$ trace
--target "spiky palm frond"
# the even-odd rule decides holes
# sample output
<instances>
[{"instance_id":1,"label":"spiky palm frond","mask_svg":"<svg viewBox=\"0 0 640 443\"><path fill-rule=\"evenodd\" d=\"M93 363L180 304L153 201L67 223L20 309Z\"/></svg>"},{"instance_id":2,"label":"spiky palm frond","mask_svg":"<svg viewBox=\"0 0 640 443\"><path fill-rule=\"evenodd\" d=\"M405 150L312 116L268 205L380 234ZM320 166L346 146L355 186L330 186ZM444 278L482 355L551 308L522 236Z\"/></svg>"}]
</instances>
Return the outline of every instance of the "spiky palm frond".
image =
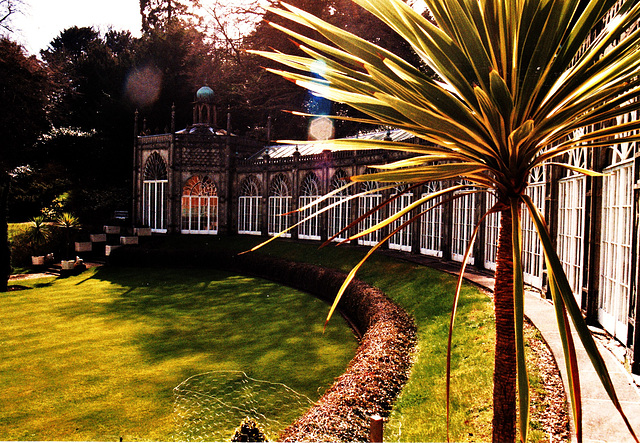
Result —
<instances>
[{"instance_id":1,"label":"spiky palm frond","mask_svg":"<svg viewBox=\"0 0 640 443\"><path fill-rule=\"evenodd\" d=\"M542 241L562 338L566 350L571 386L579 383L567 317L567 311L610 397L624 417L607 372L575 302L542 217L525 193L531 170L581 146L601 147L640 140L640 121L614 125L615 119L640 108L637 96L640 90L640 28L633 25L640 20L640 3L634 0L425 0L436 24L424 18L401 0L353 0L401 35L436 76L432 77L384 49L325 22L285 2L273 13L318 32L329 44L274 25L300 42L301 55L264 52L256 53L287 66L289 70L270 70L327 99L348 104L370 117L355 120L400 128L431 144L427 146L371 140L328 140L326 148L404 150L418 156L390 165L357 180L416 183L464 176L475 188L497 193L499 210L510 223L510 238L504 240L511 250L509 286L496 281L496 294L503 287L513 288L517 355L522 356L524 290L522 281L520 208L524 207L532 217ZM522 390L520 435L526 440L527 422L526 375L522 358L518 360L518 374ZM571 393L580 440L580 401L576 388ZM319 59L326 66L321 79L312 70ZM587 45L584 41L595 32L599 23L605 24L601 32ZM596 175L591 171L565 165L578 173ZM400 218L396 214L378 226L387 225Z\"/></svg>"}]
</instances>

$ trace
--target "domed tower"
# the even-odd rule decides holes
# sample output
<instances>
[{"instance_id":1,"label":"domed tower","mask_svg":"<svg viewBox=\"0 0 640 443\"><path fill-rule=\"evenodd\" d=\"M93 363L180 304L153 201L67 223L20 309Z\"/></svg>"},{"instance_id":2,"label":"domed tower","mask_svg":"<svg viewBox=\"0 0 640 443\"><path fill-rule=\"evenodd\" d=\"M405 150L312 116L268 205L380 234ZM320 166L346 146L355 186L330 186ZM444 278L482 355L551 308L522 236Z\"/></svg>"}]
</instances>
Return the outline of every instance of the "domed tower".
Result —
<instances>
[{"instance_id":1,"label":"domed tower","mask_svg":"<svg viewBox=\"0 0 640 443\"><path fill-rule=\"evenodd\" d=\"M215 92L208 86L202 86L196 93L196 98L193 110L193 121L194 125L205 125L213 127L216 127L217 123L217 114L215 104Z\"/></svg>"}]
</instances>

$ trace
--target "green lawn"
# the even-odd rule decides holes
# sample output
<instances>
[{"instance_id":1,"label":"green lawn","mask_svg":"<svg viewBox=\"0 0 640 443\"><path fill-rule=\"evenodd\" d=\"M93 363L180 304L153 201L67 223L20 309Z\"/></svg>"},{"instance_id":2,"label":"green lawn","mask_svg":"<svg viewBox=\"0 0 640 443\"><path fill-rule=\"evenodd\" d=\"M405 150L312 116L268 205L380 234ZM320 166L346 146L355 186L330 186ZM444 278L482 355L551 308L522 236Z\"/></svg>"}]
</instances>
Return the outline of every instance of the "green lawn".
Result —
<instances>
[{"instance_id":1,"label":"green lawn","mask_svg":"<svg viewBox=\"0 0 640 443\"><path fill-rule=\"evenodd\" d=\"M413 316L418 328L418 355L409 380L394 407L390 419L385 425L385 441L446 441L445 385L446 347L451 310L456 281L455 277L425 267L375 254L358 275L359 278L379 287ZM462 291L454 336L454 351L452 363L451 437L453 441L491 441L491 434L494 331L492 302L489 296L472 285L465 284ZM310 262L335 267L347 272L363 256L364 250L360 248L328 247L319 250L312 245L279 242L272 245L267 245L262 253L284 256L290 259Z\"/></svg>"},{"instance_id":2,"label":"green lawn","mask_svg":"<svg viewBox=\"0 0 640 443\"><path fill-rule=\"evenodd\" d=\"M405 261L394 259L375 253L358 274L359 278L381 288L394 300L413 316L418 329L418 354L409 380L395 405L390 418L385 424L384 441L446 441L445 382L446 348L452 303L457 277ZM451 441L491 441L491 436L494 337L495 333L492 301L488 294L470 284L464 284L459 303L453 346L451 393ZM347 246L319 248L316 243L284 241L274 241L255 252L334 268L347 272L363 257L366 249ZM203 243L212 248L245 250L260 242L257 238L238 236L230 239L222 237L204 239L195 237L185 240L166 239L166 244L172 247L192 247ZM549 442L549 436L540 430L541 425L533 417L529 441ZM531 363L529 367L532 389L544 395L537 369ZM544 408L545 399L536 406Z\"/></svg>"},{"instance_id":3,"label":"green lawn","mask_svg":"<svg viewBox=\"0 0 640 443\"><path fill-rule=\"evenodd\" d=\"M315 400L343 372L358 344L341 318L335 320L326 334L321 333L327 306L316 299L266 281L207 270L134 269L102 268L89 270L77 277L24 282L34 289L11 292L0 297L0 440L93 440L116 441L121 437L126 440L169 440L185 436L175 434L180 425L174 413L173 388L189 377L213 371L244 371L250 378L283 384ZM266 408L285 425L302 412L285 406L282 411ZM275 398L261 397L262 403L276 402L284 391L282 386L256 382L248 385L264 391L276 387ZM238 392L234 407L246 402ZM229 438L238 422L229 424Z\"/></svg>"},{"instance_id":4,"label":"green lawn","mask_svg":"<svg viewBox=\"0 0 640 443\"><path fill-rule=\"evenodd\" d=\"M172 388L194 374L219 370L243 370L256 379L280 382L314 399L344 370L357 345L338 314L329 324L329 333L320 335L328 307L312 298L264 281L204 270L130 269L104 268L77 277L46 283L35 289L7 294L0 303L0 437L7 439L115 440L121 436L125 439L170 440L176 435L172 401ZM418 355L409 381L400 396L385 427L385 441L446 441L444 390L446 339L456 277L402 261L375 254L358 275L362 279L381 288L413 316L418 327ZM489 441L491 434L491 402L494 328L491 298L472 285L464 285L454 339L451 428L453 441ZM364 255L363 248L342 247L318 249L317 244L277 241L256 252L332 267L347 272ZM169 236L153 240L158 247L246 250L261 240L254 237ZM548 441L548 437L537 431L530 441Z\"/></svg>"},{"instance_id":5,"label":"green lawn","mask_svg":"<svg viewBox=\"0 0 640 443\"><path fill-rule=\"evenodd\" d=\"M379 287L413 316L418 328L418 355L409 381L396 403L390 419L385 425L385 441L446 441L445 389L446 345L456 277L405 261L397 260L375 253L358 274L358 278ZM465 284L461 295L454 337L454 351L452 363L452 395L451 436L453 441L491 441L493 353L494 345L494 326L492 302L489 296L473 285ZM347 246L319 248L317 243L283 241L273 242L255 252L334 268L347 272L364 256L366 249ZM260 242L259 238L244 236L229 237L168 237L162 240L162 247L181 248L201 247L245 250ZM338 315L331 321L339 321Z\"/></svg>"}]
</instances>

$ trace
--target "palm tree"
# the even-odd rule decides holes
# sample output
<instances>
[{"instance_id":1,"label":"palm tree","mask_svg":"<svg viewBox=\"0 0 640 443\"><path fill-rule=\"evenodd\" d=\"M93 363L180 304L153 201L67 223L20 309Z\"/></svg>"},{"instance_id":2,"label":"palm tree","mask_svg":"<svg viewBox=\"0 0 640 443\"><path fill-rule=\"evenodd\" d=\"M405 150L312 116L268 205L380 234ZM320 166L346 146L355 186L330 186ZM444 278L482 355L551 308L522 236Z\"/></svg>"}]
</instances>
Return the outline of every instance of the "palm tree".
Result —
<instances>
[{"instance_id":1,"label":"palm tree","mask_svg":"<svg viewBox=\"0 0 640 443\"><path fill-rule=\"evenodd\" d=\"M62 229L65 234L65 259L69 259L70 255L71 234L77 229L81 226L79 219L74 215L67 212L63 212L56 218L55 223L56 226Z\"/></svg>"},{"instance_id":2,"label":"palm tree","mask_svg":"<svg viewBox=\"0 0 640 443\"><path fill-rule=\"evenodd\" d=\"M51 233L50 230L50 225L45 217L41 215L32 218L29 223L29 226L26 232L29 243L33 249L34 256L42 253L41 248L49 239Z\"/></svg>"},{"instance_id":3,"label":"palm tree","mask_svg":"<svg viewBox=\"0 0 640 443\"><path fill-rule=\"evenodd\" d=\"M522 211L529 212L542 242L559 328L565 350L577 436L581 440L579 380L569 321L569 316L606 389L633 434L621 408L603 362L576 303L540 211L525 192L530 171L543 164L553 164L592 176L599 174L556 162L561 156L578 147L606 148L614 137L619 143L639 141L640 122L612 124L615 119L639 108L635 99L640 89L640 30L631 27L640 19L640 4L635 0L425 0L434 22L421 16L401 0L353 0L401 35L436 76L431 76L393 54L290 5L272 11L287 19L317 31L324 39L312 39L278 25L273 25L298 41L302 56L263 51L257 53L288 66L289 70L270 70L328 99L347 104L369 116L356 121L401 128L429 143L420 145L370 140L329 140L324 143L335 149L385 149L415 154L410 159L383 166L378 173L352 177L352 181L402 182L412 184L463 177L472 185L451 187L437 194L455 196L465 192L492 192L498 200L490 212L500 213L499 248L495 284L496 347L495 352L493 441L504 442L516 440L516 392L519 392L520 438L526 441L528 421L528 385L524 359L523 328ZM421 199L373 228L385 226L432 199L433 195ZM583 43L613 8L617 9L600 34L589 46ZM320 78L314 71L320 62L324 68ZM360 264L350 274L344 289Z\"/></svg>"}]
</instances>

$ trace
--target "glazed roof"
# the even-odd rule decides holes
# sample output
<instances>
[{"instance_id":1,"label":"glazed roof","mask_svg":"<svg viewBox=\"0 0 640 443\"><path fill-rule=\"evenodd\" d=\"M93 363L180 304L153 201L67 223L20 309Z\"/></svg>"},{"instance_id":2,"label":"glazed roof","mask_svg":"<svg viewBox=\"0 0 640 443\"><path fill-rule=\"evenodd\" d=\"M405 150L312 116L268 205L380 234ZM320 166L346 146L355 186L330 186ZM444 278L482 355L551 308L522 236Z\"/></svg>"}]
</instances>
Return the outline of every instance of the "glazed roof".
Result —
<instances>
[{"instance_id":1,"label":"glazed roof","mask_svg":"<svg viewBox=\"0 0 640 443\"><path fill-rule=\"evenodd\" d=\"M291 144L280 144L268 146L251 157L252 159L263 158L266 154L271 158L283 158L292 156L297 151L302 155L308 155L319 154L326 150L332 150L322 143L299 144L301 145ZM392 130L381 130L364 133L361 133L355 136L344 138L347 139L356 139L383 140L388 137L395 141L405 141L415 136L403 130L394 129Z\"/></svg>"}]
</instances>

